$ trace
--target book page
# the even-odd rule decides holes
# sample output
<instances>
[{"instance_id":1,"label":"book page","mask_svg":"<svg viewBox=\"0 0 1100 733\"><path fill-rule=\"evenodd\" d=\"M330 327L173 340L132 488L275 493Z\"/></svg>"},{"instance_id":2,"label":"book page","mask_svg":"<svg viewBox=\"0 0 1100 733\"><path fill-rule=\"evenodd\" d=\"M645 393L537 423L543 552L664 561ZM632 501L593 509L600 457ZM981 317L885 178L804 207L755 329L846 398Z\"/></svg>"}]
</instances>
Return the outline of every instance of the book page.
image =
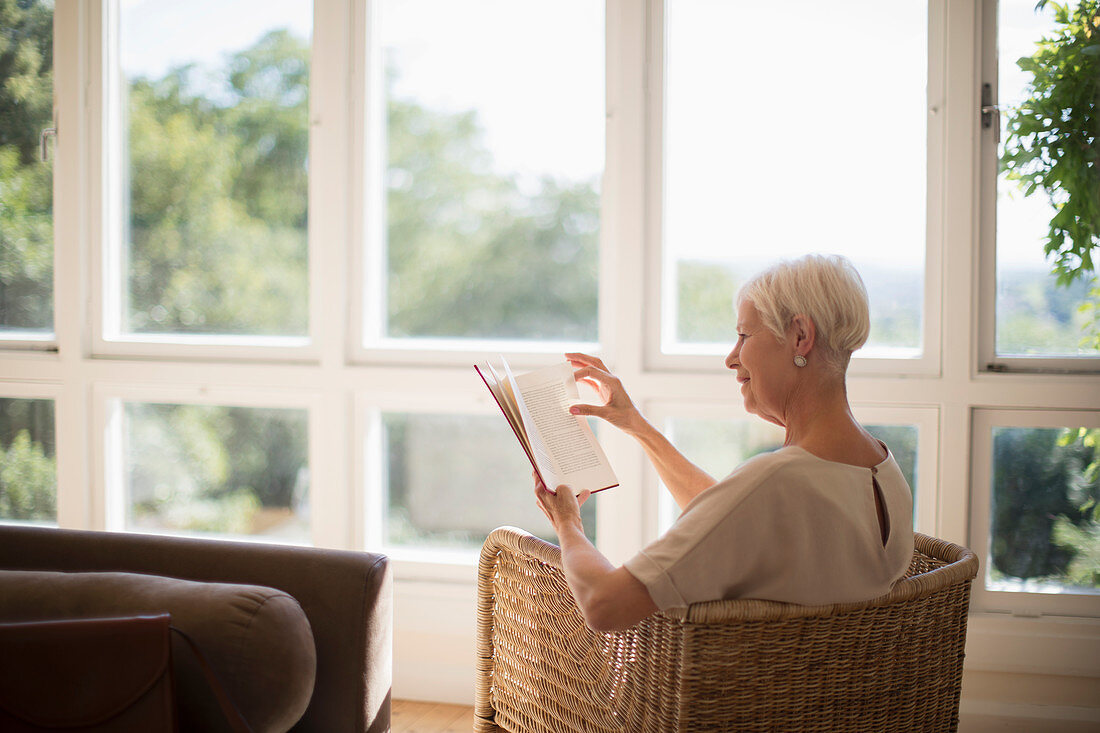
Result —
<instances>
[{"instance_id":1,"label":"book page","mask_svg":"<svg viewBox=\"0 0 1100 733\"><path fill-rule=\"evenodd\" d=\"M525 428L526 448L536 471L545 485L552 488L562 482L554 461L541 436L536 423L527 406L521 389L506 359L501 357L504 374L504 384L509 390L521 416L521 420Z\"/></svg>"},{"instance_id":2,"label":"book page","mask_svg":"<svg viewBox=\"0 0 1100 733\"><path fill-rule=\"evenodd\" d=\"M498 373L488 362L474 367L493 397L516 436L529 460L535 467L535 459L531 449L526 430L522 422L518 406L515 401L513 390L509 384L501 381Z\"/></svg>"},{"instance_id":3,"label":"book page","mask_svg":"<svg viewBox=\"0 0 1100 733\"><path fill-rule=\"evenodd\" d=\"M585 489L597 491L617 485L617 479L585 418L569 414L569 406L580 398L569 363L564 363L515 377L505 365L505 369L517 392L517 401L528 429L528 435L535 458L546 485L552 489L561 484L569 484L575 492Z\"/></svg>"},{"instance_id":4,"label":"book page","mask_svg":"<svg viewBox=\"0 0 1100 733\"><path fill-rule=\"evenodd\" d=\"M489 362L487 366L496 382L501 393L498 397L498 401L508 420L512 425L525 449L530 454L531 445L529 436L520 411L513 386L510 380L500 374ZM506 361L503 368L507 368Z\"/></svg>"}]
</instances>

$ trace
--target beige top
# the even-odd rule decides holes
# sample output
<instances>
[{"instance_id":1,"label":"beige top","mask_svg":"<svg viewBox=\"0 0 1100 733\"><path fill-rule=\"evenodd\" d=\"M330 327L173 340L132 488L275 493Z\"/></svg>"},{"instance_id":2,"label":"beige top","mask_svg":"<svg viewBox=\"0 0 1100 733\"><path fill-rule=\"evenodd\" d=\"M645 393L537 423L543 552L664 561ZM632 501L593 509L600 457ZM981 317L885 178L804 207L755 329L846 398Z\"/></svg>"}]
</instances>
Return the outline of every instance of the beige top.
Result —
<instances>
[{"instance_id":1,"label":"beige top","mask_svg":"<svg viewBox=\"0 0 1100 733\"><path fill-rule=\"evenodd\" d=\"M805 604L827 604L867 600L886 594L909 566L913 551L912 496L908 485L891 453L873 469L824 460L798 447L790 446L751 458L724 479L695 497L668 531L624 564L645 586L660 609L719 599L750 598ZM873 493L879 487L890 533L884 547Z\"/></svg>"}]
</instances>

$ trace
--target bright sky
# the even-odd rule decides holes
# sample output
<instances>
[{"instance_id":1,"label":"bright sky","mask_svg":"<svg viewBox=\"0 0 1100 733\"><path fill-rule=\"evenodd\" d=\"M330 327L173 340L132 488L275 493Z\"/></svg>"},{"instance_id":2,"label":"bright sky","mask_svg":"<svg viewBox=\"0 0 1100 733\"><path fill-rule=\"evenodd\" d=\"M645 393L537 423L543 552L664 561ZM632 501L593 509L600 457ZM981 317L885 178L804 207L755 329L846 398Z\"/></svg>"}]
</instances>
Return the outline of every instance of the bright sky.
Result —
<instances>
[{"instance_id":1,"label":"bright sky","mask_svg":"<svg viewBox=\"0 0 1100 733\"><path fill-rule=\"evenodd\" d=\"M299 37L312 38L312 3L302 0L189 0L183 3L176 0L120 0L121 66L128 75L158 78L171 68L195 62L208 67L220 64L226 55L247 48L273 28L289 28Z\"/></svg>"},{"instance_id":2,"label":"bright sky","mask_svg":"<svg viewBox=\"0 0 1100 733\"><path fill-rule=\"evenodd\" d=\"M719 0L671 0L669 10L665 235L670 257L756 259L818 251L841 252L858 261L918 267L925 239L926 0L852 0L838 13L836 4L810 0L768 4ZM447 0L388 0L381 3L380 37L402 73L395 92L444 111L477 109L499 169L534 176L544 173L573 180L591 179L602 171L604 152L604 3L587 0L482 0L472 6ZM191 62L213 65L277 27L288 27L301 36L311 36L311 3L301 0L121 0L122 64L126 73L159 76L173 66ZM1045 204L1038 199L1001 205L1001 261L1040 263ZM1033 0L1001 0L1001 100L1023 84L1014 60L1027 52L1038 32Z\"/></svg>"},{"instance_id":3,"label":"bright sky","mask_svg":"<svg viewBox=\"0 0 1100 733\"><path fill-rule=\"evenodd\" d=\"M1018 68L1017 59L1032 55L1035 50L1035 41L1044 36L1049 36L1055 25L1052 20L1054 8L1048 7L1041 13L1035 13L1035 0L999 0L999 16L998 101L1001 106L1017 105L1026 98L1025 90L1030 76ZM1038 192L1025 199L1014 183L1001 183L998 192L998 263L999 267L1027 265L1048 268L1042 250L1042 244L1047 232L1052 210L1044 194Z\"/></svg>"},{"instance_id":4,"label":"bright sky","mask_svg":"<svg viewBox=\"0 0 1100 733\"><path fill-rule=\"evenodd\" d=\"M923 260L925 207L926 2L919 0L845 2L842 11L836 3L802 0L774 3L729 2L725 0L684 0L670 3L669 13L665 242L679 255L710 258L783 257L814 251L843 253L858 261L918 266Z\"/></svg>"}]
</instances>

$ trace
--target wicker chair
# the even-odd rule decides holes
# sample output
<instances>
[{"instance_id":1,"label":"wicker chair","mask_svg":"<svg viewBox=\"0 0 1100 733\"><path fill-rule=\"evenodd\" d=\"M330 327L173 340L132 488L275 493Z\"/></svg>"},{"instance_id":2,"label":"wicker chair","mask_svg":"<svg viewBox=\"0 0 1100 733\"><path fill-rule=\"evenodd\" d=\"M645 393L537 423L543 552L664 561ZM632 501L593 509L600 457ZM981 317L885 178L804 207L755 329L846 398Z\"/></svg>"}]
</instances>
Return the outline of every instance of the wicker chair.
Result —
<instances>
[{"instance_id":1,"label":"wicker chair","mask_svg":"<svg viewBox=\"0 0 1100 733\"><path fill-rule=\"evenodd\" d=\"M966 548L919 534L909 573L889 594L870 602L814 607L748 600L710 602L655 614L627 631L600 634L586 627L563 578L559 548L516 528L495 529L483 546L480 558L475 731L668 733L672 731L955 731L957 727L970 584L979 567L975 555Z\"/></svg>"}]
</instances>

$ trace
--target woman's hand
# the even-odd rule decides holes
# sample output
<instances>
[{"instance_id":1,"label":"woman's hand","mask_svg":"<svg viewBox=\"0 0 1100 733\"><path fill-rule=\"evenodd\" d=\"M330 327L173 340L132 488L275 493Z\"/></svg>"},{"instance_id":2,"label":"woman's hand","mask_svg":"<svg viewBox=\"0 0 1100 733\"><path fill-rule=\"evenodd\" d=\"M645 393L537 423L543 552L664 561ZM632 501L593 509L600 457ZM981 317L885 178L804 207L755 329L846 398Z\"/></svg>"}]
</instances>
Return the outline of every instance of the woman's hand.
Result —
<instances>
[{"instance_id":1,"label":"woman's hand","mask_svg":"<svg viewBox=\"0 0 1100 733\"><path fill-rule=\"evenodd\" d=\"M571 414L584 416L591 415L605 420L626 433L633 434L637 432L644 420L623 387L621 381L611 373L600 359L586 354L578 353L566 353L566 358L575 369L574 376L576 381L586 383L595 388L604 405L575 405L570 408Z\"/></svg>"},{"instance_id":2,"label":"woman's hand","mask_svg":"<svg viewBox=\"0 0 1100 733\"><path fill-rule=\"evenodd\" d=\"M560 538L563 530L567 527L580 528L583 535L583 527L580 515L580 507L592 493L587 490L582 491L579 496L574 496L571 488L564 485L557 487L557 491L550 491L535 472L531 472L534 480L536 501L539 507L547 517Z\"/></svg>"}]
</instances>

